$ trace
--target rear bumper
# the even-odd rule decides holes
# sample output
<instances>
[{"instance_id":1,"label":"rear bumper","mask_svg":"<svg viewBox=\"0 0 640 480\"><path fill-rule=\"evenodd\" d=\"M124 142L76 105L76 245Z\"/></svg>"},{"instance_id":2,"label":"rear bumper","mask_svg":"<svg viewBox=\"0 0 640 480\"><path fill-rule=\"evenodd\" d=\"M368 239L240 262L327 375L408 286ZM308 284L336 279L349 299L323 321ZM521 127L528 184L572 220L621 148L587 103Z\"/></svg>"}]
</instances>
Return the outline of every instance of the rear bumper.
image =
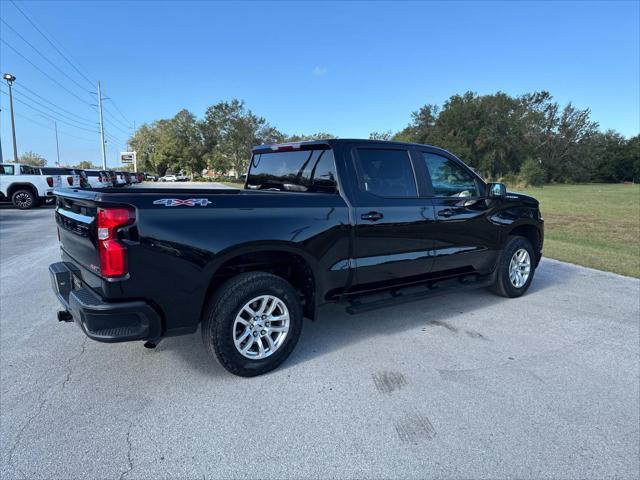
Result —
<instances>
[{"instance_id":1,"label":"rear bumper","mask_svg":"<svg viewBox=\"0 0 640 480\"><path fill-rule=\"evenodd\" d=\"M161 320L159 315L146 301L136 300L120 302L105 302L96 294L75 277L65 262L58 262L50 265L49 270L54 292L65 310L69 312L75 321L89 338L97 341L110 343L139 340L150 340L159 338L161 334Z\"/></svg>"}]
</instances>

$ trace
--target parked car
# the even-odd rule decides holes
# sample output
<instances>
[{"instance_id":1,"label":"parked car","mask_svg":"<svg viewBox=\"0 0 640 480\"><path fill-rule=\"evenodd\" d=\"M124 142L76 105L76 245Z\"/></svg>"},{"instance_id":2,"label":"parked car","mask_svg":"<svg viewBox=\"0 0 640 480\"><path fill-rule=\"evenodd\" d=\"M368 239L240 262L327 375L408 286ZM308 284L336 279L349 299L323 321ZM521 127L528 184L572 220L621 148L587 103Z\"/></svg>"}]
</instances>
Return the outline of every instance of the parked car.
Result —
<instances>
[{"instance_id":1,"label":"parked car","mask_svg":"<svg viewBox=\"0 0 640 480\"><path fill-rule=\"evenodd\" d=\"M177 176L172 174L168 175L166 175L160 178L159 180L162 182L174 182L178 181Z\"/></svg>"},{"instance_id":2,"label":"parked car","mask_svg":"<svg viewBox=\"0 0 640 480\"><path fill-rule=\"evenodd\" d=\"M252 377L275 368L290 355L300 336L303 316L315 319L318 307L330 302L343 302L351 314L428 296L448 289L488 287L504 297L519 297L528 290L542 254L544 225L537 200L527 195L506 192L504 184L486 182L451 153L433 146L393 142L334 140L254 147L244 190L136 189L121 193L57 189L56 217L63 261L51 265L52 285L62 305L59 320L75 320L90 338L104 342L143 340L152 348L162 337L192 333L200 327L205 347L230 373Z\"/></svg>"},{"instance_id":3,"label":"parked car","mask_svg":"<svg viewBox=\"0 0 640 480\"><path fill-rule=\"evenodd\" d=\"M58 175L61 177L63 185L75 188L82 188L81 181L81 176L79 172L75 169L63 167L38 167L42 175Z\"/></svg>"},{"instance_id":4,"label":"parked car","mask_svg":"<svg viewBox=\"0 0 640 480\"><path fill-rule=\"evenodd\" d=\"M55 187L61 186L61 179L60 175L42 175L39 168L27 165L15 163L2 163L0 166L0 201L11 201L16 208L23 209L29 209L53 198L53 192Z\"/></svg>"},{"instance_id":5,"label":"parked car","mask_svg":"<svg viewBox=\"0 0 640 480\"><path fill-rule=\"evenodd\" d=\"M85 173L87 176L88 183L91 188L107 188L113 186L111 179L107 171L99 170L85 170Z\"/></svg>"},{"instance_id":6,"label":"parked car","mask_svg":"<svg viewBox=\"0 0 640 480\"><path fill-rule=\"evenodd\" d=\"M132 174L129 172L122 172L123 175L127 186L132 184Z\"/></svg>"},{"instance_id":7,"label":"parked car","mask_svg":"<svg viewBox=\"0 0 640 480\"><path fill-rule=\"evenodd\" d=\"M158 176L152 174L144 173L144 179L147 181L151 181L155 182L158 181Z\"/></svg>"}]
</instances>

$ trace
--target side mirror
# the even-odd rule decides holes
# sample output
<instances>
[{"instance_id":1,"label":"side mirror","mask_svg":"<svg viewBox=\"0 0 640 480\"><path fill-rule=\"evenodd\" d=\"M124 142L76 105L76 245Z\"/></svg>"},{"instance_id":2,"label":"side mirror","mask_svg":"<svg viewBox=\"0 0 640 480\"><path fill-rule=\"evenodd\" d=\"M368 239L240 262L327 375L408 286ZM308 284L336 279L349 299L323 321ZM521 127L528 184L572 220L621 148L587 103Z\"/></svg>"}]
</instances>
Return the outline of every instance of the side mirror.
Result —
<instances>
[{"instance_id":1,"label":"side mirror","mask_svg":"<svg viewBox=\"0 0 640 480\"><path fill-rule=\"evenodd\" d=\"M488 198L504 198L507 192L505 184L501 183L489 183L487 187L488 189Z\"/></svg>"}]
</instances>

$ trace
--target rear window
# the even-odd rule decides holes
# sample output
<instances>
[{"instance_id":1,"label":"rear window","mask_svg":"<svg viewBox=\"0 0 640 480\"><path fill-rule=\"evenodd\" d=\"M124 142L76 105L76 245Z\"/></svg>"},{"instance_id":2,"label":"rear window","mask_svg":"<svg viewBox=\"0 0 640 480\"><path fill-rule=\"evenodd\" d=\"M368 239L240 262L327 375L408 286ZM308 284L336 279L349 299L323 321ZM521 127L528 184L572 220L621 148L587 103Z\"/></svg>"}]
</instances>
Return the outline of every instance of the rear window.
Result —
<instances>
[{"instance_id":1,"label":"rear window","mask_svg":"<svg viewBox=\"0 0 640 480\"><path fill-rule=\"evenodd\" d=\"M337 193L337 178L334 159L333 150L302 150L300 151L291 151L254 154L247 179L247 189L318 193Z\"/></svg>"}]
</instances>

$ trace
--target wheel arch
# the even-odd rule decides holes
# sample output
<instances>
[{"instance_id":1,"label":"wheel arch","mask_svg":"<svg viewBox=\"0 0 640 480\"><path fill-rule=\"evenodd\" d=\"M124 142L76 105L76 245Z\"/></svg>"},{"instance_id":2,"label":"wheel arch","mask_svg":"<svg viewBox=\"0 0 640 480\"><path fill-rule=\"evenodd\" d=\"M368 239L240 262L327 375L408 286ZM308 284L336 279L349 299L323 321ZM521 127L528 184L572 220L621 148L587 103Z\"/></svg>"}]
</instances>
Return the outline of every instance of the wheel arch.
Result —
<instances>
[{"instance_id":1,"label":"wheel arch","mask_svg":"<svg viewBox=\"0 0 640 480\"><path fill-rule=\"evenodd\" d=\"M508 232L508 236L513 236L517 235L528 239L531 243L534 249L536 260L536 265L540 262L541 256L541 248L542 232L538 225L530 223L521 223L511 227Z\"/></svg>"},{"instance_id":2,"label":"wheel arch","mask_svg":"<svg viewBox=\"0 0 640 480\"><path fill-rule=\"evenodd\" d=\"M320 296L322 281L319 274L319 268L315 259L302 249L287 243L259 243L237 246L216 254L216 260L206 269L209 282L204 293L200 317L202 317L208 299L218 287L230 278L240 273L252 271L265 271L276 275L288 281L299 293L303 302L304 315L312 319L315 318L317 304L321 300Z\"/></svg>"},{"instance_id":3,"label":"wheel arch","mask_svg":"<svg viewBox=\"0 0 640 480\"><path fill-rule=\"evenodd\" d=\"M28 182L22 183L14 183L10 185L7 190L7 198L11 198L17 190L26 189L30 190L34 195L37 199L39 196L37 188L33 184Z\"/></svg>"}]
</instances>

